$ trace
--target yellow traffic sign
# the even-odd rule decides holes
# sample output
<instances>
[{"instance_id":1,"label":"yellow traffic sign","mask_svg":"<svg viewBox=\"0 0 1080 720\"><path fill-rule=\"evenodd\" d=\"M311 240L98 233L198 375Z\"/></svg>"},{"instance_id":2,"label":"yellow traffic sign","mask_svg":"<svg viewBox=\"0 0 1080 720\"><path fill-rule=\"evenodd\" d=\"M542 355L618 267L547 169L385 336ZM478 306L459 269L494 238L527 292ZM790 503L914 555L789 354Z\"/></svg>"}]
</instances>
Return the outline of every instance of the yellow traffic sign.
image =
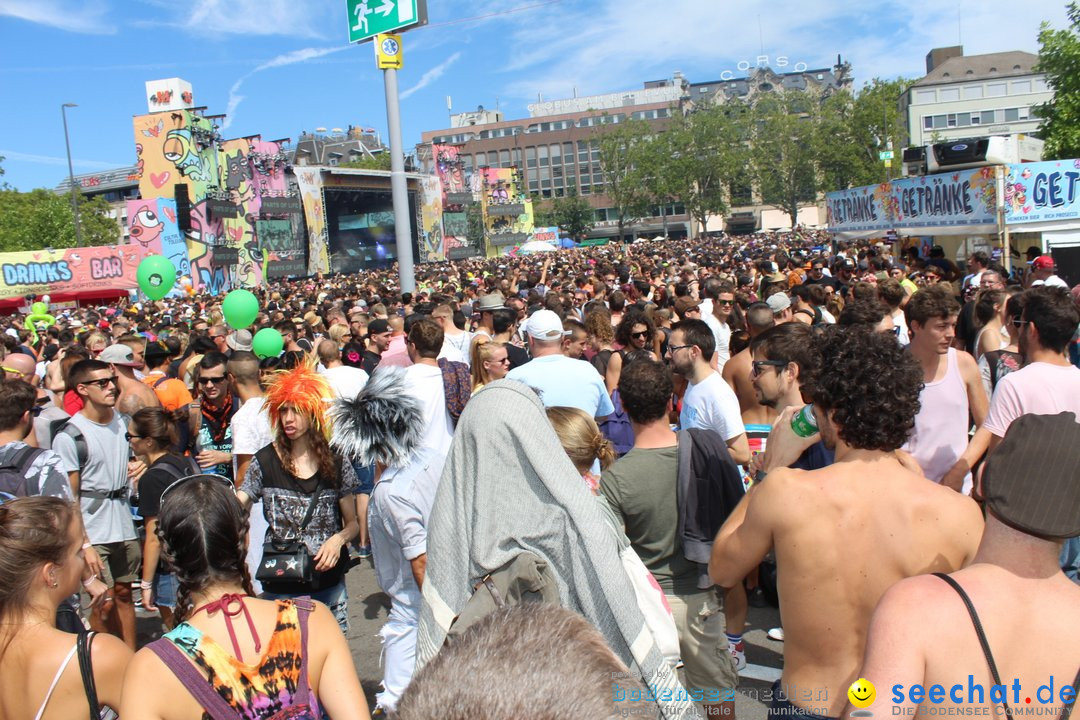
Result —
<instances>
[{"instance_id":1,"label":"yellow traffic sign","mask_svg":"<svg viewBox=\"0 0 1080 720\"><path fill-rule=\"evenodd\" d=\"M388 33L376 35L374 44L378 69L401 69L403 65L403 49L401 43L401 37L395 34Z\"/></svg>"}]
</instances>

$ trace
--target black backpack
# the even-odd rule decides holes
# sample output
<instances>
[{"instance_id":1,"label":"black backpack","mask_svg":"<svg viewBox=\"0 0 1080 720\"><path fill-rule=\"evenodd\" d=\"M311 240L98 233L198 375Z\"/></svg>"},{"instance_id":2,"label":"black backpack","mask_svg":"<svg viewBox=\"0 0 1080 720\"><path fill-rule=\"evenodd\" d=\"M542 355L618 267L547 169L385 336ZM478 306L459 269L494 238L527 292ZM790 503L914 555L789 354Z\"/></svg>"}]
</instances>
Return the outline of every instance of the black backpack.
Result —
<instances>
[{"instance_id":1,"label":"black backpack","mask_svg":"<svg viewBox=\"0 0 1080 720\"><path fill-rule=\"evenodd\" d=\"M0 501L5 501L17 497L33 496L40 494L40 489L37 479L28 479L25 474L35 460L45 451L43 449L27 445L14 453L8 462L0 465Z\"/></svg>"},{"instance_id":2,"label":"black backpack","mask_svg":"<svg viewBox=\"0 0 1080 720\"><path fill-rule=\"evenodd\" d=\"M49 427L50 437L55 443L55 438L60 434L66 434L71 437L75 445L80 475L88 460L88 449L87 442L84 435L78 427L71 423L71 417L65 417L51 422Z\"/></svg>"}]
</instances>

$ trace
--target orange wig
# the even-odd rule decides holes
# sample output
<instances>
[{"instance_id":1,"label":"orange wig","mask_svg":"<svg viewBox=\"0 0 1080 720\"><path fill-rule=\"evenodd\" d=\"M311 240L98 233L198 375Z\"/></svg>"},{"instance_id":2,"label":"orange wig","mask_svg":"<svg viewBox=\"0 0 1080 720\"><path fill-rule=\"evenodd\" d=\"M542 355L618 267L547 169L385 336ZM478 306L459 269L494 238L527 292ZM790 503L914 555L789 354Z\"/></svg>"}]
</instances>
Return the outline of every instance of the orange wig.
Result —
<instances>
[{"instance_id":1,"label":"orange wig","mask_svg":"<svg viewBox=\"0 0 1080 720\"><path fill-rule=\"evenodd\" d=\"M285 407L290 406L310 420L312 428L329 438L330 427L326 417L326 402L334 396L325 378L315 370L315 359L310 357L292 370L277 372L268 385L265 400L271 425L276 431L279 427L281 413Z\"/></svg>"}]
</instances>

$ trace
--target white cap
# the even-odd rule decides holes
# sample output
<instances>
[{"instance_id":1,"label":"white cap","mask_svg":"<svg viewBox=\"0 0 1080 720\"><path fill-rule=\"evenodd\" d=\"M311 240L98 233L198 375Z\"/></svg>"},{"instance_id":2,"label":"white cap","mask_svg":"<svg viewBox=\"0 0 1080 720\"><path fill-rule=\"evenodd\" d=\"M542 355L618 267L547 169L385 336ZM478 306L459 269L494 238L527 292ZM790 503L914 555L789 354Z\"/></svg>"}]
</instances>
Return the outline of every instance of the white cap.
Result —
<instances>
[{"instance_id":1,"label":"white cap","mask_svg":"<svg viewBox=\"0 0 1080 720\"><path fill-rule=\"evenodd\" d=\"M534 312L528 319L526 323L526 331L530 336L539 340L550 340L559 339L567 333L563 328L563 322L555 312L545 309Z\"/></svg>"}]
</instances>

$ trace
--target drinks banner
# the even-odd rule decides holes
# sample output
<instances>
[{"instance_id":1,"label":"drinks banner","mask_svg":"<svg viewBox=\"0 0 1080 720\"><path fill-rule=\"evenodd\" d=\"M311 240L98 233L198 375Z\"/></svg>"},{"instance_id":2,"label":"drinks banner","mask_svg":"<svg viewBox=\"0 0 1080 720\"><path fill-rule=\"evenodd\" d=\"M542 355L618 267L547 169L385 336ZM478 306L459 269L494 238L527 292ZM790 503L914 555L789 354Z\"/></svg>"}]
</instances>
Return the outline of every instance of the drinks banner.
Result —
<instances>
[{"instance_id":1,"label":"drinks banner","mask_svg":"<svg viewBox=\"0 0 1080 720\"><path fill-rule=\"evenodd\" d=\"M1080 179L1080 160L1069 159L1034 163L1013 164L1009 166L1004 192L1006 220L1007 224L1014 225L1038 222L1080 219L1080 198L1078 194Z\"/></svg>"},{"instance_id":2,"label":"drinks banner","mask_svg":"<svg viewBox=\"0 0 1080 720\"><path fill-rule=\"evenodd\" d=\"M137 287L136 270L142 259L153 252L137 243L123 245L26 251L0 253L0 298L20 297L30 294L49 294L54 295L107 290L129 290Z\"/></svg>"},{"instance_id":3,"label":"drinks banner","mask_svg":"<svg viewBox=\"0 0 1080 720\"><path fill-rule=\"evenodd\" d=\"M902 178L874 186L867 186L829 193L826 197L829 230L833 232L887 231L891 229L930 228L948 228L953 226L996 225L995 208L996 193L993 167L982 167L920 177Z\"/></svg>"}]
</instances>

